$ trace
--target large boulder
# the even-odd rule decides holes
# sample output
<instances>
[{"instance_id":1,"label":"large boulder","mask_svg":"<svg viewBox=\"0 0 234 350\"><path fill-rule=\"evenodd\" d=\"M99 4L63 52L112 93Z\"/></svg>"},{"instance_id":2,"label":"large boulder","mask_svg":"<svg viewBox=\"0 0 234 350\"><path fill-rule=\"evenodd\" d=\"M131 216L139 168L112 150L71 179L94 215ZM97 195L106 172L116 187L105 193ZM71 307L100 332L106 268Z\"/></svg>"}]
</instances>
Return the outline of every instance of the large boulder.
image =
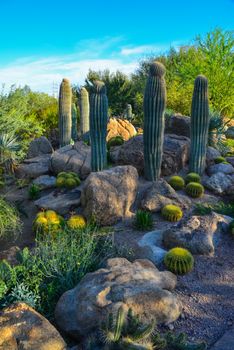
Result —
<instances>
[{"instance_id":1,"label":"large boulder","mask_svg":"<svg viewBox=\"0 0 234 350\"><path fill-rule=\"evenodd\" d=\"M221 154L217 149L213 148L215 147L208 146L207 149L206 156L206 160L207 166L213 165L214 164L214 160L222 155Z\"/></svg>"},{"instance_id":2,"label":"large boulder","mask_svg":"<svg viewBox=\"0 0 234 350\"><path fill-rule=\"evenodd\" d=\"M34 184L37 185L43 190L50 188L52 188L56 186L56 177L47 175L42 175L40 176L34 180L33 181Z\"/></svg>"},{"instance_id":3,"label":"large boulder","mask_svg":"<svg viewBox=\"0 0 234 350\"><path fill-rule=\"evenodd\" d=\"M81 197L81 202L86 218L95 218L99 224L106 225L110 225L115 223L122 218L130 215L130 209L135 199L138 185L138 174L136 169L131 166L119 166L96 173L91 173L85 182Z\"/></svg>"},{"instance_id":4,"label":"large boulder","mask_svg":"<svg viewBox=\"0 0 234 350\"><path fill-rule=\"evenodd\" d=\"M126 141L128 140L137 134L137 132L134 126L127 120L120 119L116 118L110 118L107 127L107 141L111 139L112 137L121 136Z\"/></svg>"},{"instance_id":5,"label":"large boulder","mask_svg":"<svg viewBox=\"0 0 234 350\"><path fill-rule=\"evenodd\" d=\"M234 139L234 126L230 126L225 133L226 138L229 139Z\"/></svg>"},{"instance_id":6,"label":"large boulder","mask_svg":"<svg viewBox=\"0 0 234 350\"><path fill-rule=\"evenodd\" d=\"M186 196L178 194L164 179L160 179L159 181L150 183L146 188L141 195L142 197L140 205L141 209L146 210L153 212L159 212L165 205L170 204L174 204L179 206L183 209L188 209L191 205L190 199Z\"/></svg>"},{"instance_id":7,"label":"large boulder","mask_svg":"<svg viewBox=\"0 0 234 350\"><path fill-rule=\"evenodd\" d=\"M171 135L167 134L169 135L165 135L163 148L162 171L162 176L166 176L174 174L181 170L185 166L188 161L189 156L189 152L190 140L183 136ZM111 160L116 164L128 165L132 165L138 170L139 174L143 174L144 170L144 162L143 139L143 135L139 135L134 137L122 145L111 148L110 153Z\"/></svg>"},{"instance_id":8,"label":"large boulder","mask_svg":"<svg viewBox=\"0 0 234 350\"><path fill-rule=\"evenodd\" d=\"M231 164L219 163L220 164L215 164L208 167L207 170L208 175L211 176L218 173L223 173L227 175L234 174L234 168Z\"/></svg>"},{"instance_id":9,"label":"large boulder","mask_svg":"<svg viewBox=\"0 0 234 350\"><path fill-rule=\"evenodd\" d=\"M203 183L206 188L217 194L222 195L228 194L229 195L234 193L234 175L229 175L225 174L222 172L218 172L209 177L208 176L204 178L203 179Z\"/></svg>"},{"instance_id":10,"label":"large boulder","mask_svg":"<svg viewBox=\"0 0 234 350\"><path fill-rule=\"evenodd\" d=\"M219 229L223 229L223 226L227 228L231 220L230 218L214 213L210 215L200 216L192 216L189 218L185 218L175 225L167 229L163 233L163 242L165 247L169 249L179 246L188 249L191 253L196 254L209 255L214 252L214 247L213 236Z\"/></svg>"},{"instance_id":11,"label":"large boulder","mask_svg":"<svg viewBox=\"0 0 234 350\"><path fill-rule=\"evenodd\" d=\"M170 292L176 287L176 276L167 271L161 273L149 260L137 260L132 263L122 257L108 260L105 268L100 269L95 272L87 274L75 288L64 293L57 304L55 312L55 318L59 327L68 334L74 337L87 337L93 330L97 329L99 323L106 319L107 315L111 312L116 313L119 307L131 308L133 313L137 314L147 321L154 319L159 323L169 323L175 321L179 316L181 311L181 307L175 295Z\"/></svg>"},{"instance_id":12,"label":"large boulder","mask_svg":"<svg viewBox=\"0 0 234 350\"><path fill-rule=\"evenodd\" d=\"M176 114L169 117L165 118L165 133L168 134L177 134L175 135L190 137L190 125L191 121L190 117L181 115L180 114Z\"/></svg>"},{"instance_id":13,"label":"large boulder","mask_svg":"<svg viewBox=\"0 0 234 350\"><path fill-rule=\"evenodd\" d=\"M72 171L76 173L83 179L87 177L91 171L91 151L89 146L84 143L85 142L80 141L75 143L74 145L69 145L61 148L54 152L51 158L51 162L50 167L52 172L56 174L60 172L67 171Z\"/></svg>"},{"instance_id":14,"label":"large boulder","mask_svg":"<svg viewBox=\"0 0 234 350\"><path fill-rule=\"evenodd\" d=\"M48 154L52 154L53 152L53 148L50 142L46 137L42 136L40 137L35 139L30 143L28 151L27 158L33 158L41 155Z\"/></svg>"},{"instance_id":15,"label":"large boulder","mask_svg":"<svg viewBox=\"0 0 234 350\"><path fill-rule=\"evenodd\" d=\"M0 313L0 350L66 350L66 344L56 329L41 315L29 306L23 303L18 303L4 309Z\"/></svg>"},{"instance_id":16,"label":"large boulder","mask_svg":"<svg viewBox=\"0 0 234 350\"><path fill-rule=\"evenodd\" d=\"M20 178L31 178L33 179L39 177L39 176L48 174L50 170L50 161L51 155L49 155L45 154L45 155L38 156L34 158L26 159L17 167L16 172L16 176Z\"/></svg>"}]
</instances>

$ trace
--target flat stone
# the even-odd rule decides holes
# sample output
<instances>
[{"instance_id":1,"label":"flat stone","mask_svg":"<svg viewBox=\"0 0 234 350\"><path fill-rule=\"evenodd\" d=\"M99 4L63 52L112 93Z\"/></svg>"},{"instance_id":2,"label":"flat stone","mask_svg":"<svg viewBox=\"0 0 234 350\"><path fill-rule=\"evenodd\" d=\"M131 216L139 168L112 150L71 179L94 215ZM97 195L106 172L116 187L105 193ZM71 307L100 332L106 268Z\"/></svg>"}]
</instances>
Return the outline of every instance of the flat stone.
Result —
<instances>
[{"instance_id":1,"label":"flat stone","mask_svg":"<svg viewBox=\"0 0 234 350\"><path fill-rule=\"evenodd\" d=\"M207 172L209 176L213 175L217 173L223 173L227 175L234 174L234 168L231 164L219 163L220 164L215 164L208 167Z\"/></svg>"},{"instance_id":2,"label":"flat stone","mask_svg":"<svg viewBox=\"0 0 234 350\"><path fill-rule=\"evenodd\" d=\"M207 166L213 165L214 164L214 160L220 156L221 156L221 153L216 149L214 147L208 146L207 149L206 156L206 160Z\"/></svg>"},{"instance_id":3,"label":"flat stone","mask_svg":"<svg viewBox=\"0 0 234 350\"><path fill-rule=\"evenodd\" d=\"M35 204L38 208L49 209L53 210L62 215L64 215L68 213L74 208L78 207L80 205L80 201L81 191L79 188L76 188L70 191L60 192L57 190L54 191L48 195L44 196L40 198L34 202Z\"/></svg>"},{"instance_id":4,"label":"flat stone","mask_svg":"<svg viewBox=\"0 0 234 350\"><path fill-rule=\"evenodd\" d=\"M33 179L33 183L39 186L40 186L41 189L47 189L52 188L56 186L56 177L47 175L42 175L40 176L34 180Z\"/></svg>"},{"instance_id":5,"label":"flat stone","mask_svg":"<svg viewBox=\"0 0 234 350\"><path fill-rule=\"evenodd\" d=\"M163 243L162 242L162 235L163 231L161 230L157 230L155 231L149 232L144 235L137 243L137 248L135 252L135 257L138 258L143 259L147 259L153 262L156 266L162 263L164 259L164 257L167 251L166 250L162 248Z\"/></svg>"},{"instance_id":6,"label":"flat stone","mask_svg":"<svg viewBox=\"0 0 234 350\"><path fill-rule=\"evenodd\" d=\"M51 155L42 155L34 158L28 159L26 159L17 167L16 172L16 176L20 178L36 178L42 175L48 174L49 173L50 161Z\"/></svg>"}]
</instances>

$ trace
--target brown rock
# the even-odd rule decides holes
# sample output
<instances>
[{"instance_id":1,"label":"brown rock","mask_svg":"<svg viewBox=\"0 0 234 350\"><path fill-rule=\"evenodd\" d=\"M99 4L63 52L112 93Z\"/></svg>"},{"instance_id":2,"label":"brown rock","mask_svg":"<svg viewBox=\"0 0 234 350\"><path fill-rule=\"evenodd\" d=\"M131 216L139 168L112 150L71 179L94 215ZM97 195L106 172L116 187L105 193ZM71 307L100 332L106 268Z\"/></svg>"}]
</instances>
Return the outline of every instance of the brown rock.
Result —
<instances>
[{"instance_id":1,"label":"brown rock","mask_svg":"<svg viewBox=\"0 0 234 350\"><path fill-rule=\"evenodd\" d=\"M120 136L126 141L137 134L137 132L135 128L128 120L124 120L115 118L110 118L110 119L107 126L107 141L109 140L113 137Z\"/></svg>"},{"instance_id":2,"label":"brown rock","mask_svg":"<svg viewBox=\"0 0 234 350\"><path fill-rule=\"evenodd\" d=\"M29 306L23 303L17 303L0 311L0 350L66 350L66 344L56 329L41 315Z\"/></svg>"}]
</instances>

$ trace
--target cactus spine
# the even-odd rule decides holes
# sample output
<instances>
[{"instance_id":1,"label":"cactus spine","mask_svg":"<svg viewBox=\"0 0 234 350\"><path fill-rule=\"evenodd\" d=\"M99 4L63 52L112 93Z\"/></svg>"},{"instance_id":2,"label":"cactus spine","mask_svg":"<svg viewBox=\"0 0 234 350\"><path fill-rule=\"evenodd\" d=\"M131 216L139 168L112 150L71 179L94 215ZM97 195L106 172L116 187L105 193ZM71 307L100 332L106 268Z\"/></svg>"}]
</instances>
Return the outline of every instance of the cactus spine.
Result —
<instances>
[{"instance_id":1,"label":"cactus spine","mask_svg":"<svg viewBox=\"0 0 234 350\"><path fill-rule=\"evenodd\" d=\"M83 87L82 87L80 91L80 119L81 117L80 123L81 135L83 139L87 139L87 136L90 130L90 126L89 115L90 111L89 102L89 95L87 90Z\"/></svg>"},{"instance_id":2,"label":"cactus spine","mask_svg":"<svg viewBox=\"0 0 234 350\"><path fill-rule=\"evenodd\" d=\"M164 114L166 102L166 89L164 76L165 74L165 67L159 62L155 62L151 63L149 76L146 85L144 97L144 151L145 171L145 175L146 179L152 181L156 181L160 177L163 147L164 124L165 124L164 118Z\"/></svg>"},{"instance_id":3,"label":"cactus spine","mask_svg":"<svg viewBox=\"0 0 234 350\"><path fill-rule=\"evenodd\" d=\"M60 84L59 99L59 139L60 147L66 146L66 145L70 144L71 140L71 123L72 125L71 116L71 109L72 93L70 83L68 79L63 79L61 85Z\"/></svg>"},{"instance_id":4,"label":"cactus spine","mask_svg":"<svg viewBox=\"0 0 234 350\"><path fill-rule=\"evenodd\" d=\"M91 149L91 167L92 171L101 171L106 167L107 163L107 158L106 139L107 131L108 109L108 102L106 92L106 88L104 83L100 81L95 81L92 88L92 92L90 98L90 127Z\"/></svg>"},{"instance_id":5,"label":"cactus spine","mask_svg":"<svg viewBox=\"0 0 234 350\"><path fill-rule=\"evenodd\" d=\"M77 141L78 140L77 123L77 109L75 103L73 103L72 106L72 137L73 141Z\"/></svg>"},{"instance_id":6,"label":"cactus spine","mask_svg":"<svg viewBox=\"0 0 234 350\"><path fill-rule=\"evenodd\" d=\"M195 80L193 96L192 102L191 117L191 137L190 158L190 162L189 167L191 172L197 173L201 175L205 169L206 157L206 151L208 140L209 118L208 92L208 82L206 76L199 75Z\"/></svg>"}]
</instances>

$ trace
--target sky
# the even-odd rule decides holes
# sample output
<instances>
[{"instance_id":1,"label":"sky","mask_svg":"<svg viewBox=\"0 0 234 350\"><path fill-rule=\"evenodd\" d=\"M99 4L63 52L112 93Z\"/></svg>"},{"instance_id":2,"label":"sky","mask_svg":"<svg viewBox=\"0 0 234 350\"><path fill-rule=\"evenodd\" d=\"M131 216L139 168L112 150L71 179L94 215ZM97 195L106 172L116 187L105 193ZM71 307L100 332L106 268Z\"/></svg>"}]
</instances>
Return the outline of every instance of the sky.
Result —
<instances>
[{"instance_id":1,"label":"sky","mask_svg":"<svg viewBox=\"0 0 234 350\"><path fill-rule=\"evenodd\" d=\"M182 45L191 44L194 38L199 34L203 35L216 27L220 27L226 30L234 30L234 0L133 0L81 0L0 0L0 85L5 84L6 89L13 84L19 86L29 85L33 90L45 92L52 94L64 76L69 78L73 84L82 84L89 69L96 70L108 69L112 71L120 70L127 74L135 71L138 65L139 60L153 53L164 53L172 46L177 48Z\"/></svg>"}]
</instances>

